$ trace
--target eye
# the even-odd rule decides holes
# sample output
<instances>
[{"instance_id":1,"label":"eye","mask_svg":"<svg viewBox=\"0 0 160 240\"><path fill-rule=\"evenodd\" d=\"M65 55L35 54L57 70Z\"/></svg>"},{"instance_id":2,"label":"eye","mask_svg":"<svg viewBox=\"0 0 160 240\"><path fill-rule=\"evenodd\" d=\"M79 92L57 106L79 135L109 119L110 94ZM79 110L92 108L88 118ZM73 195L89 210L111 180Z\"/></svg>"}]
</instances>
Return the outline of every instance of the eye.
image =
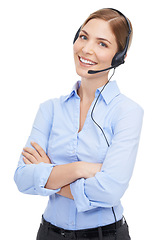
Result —
<instances>
[{"instance_id":1,"label":"eye","mask_svg":"<svg viewBox=\"0 0 160 240\"><path fill-rule=\"evenodd\" d=\"M84 35L80 35L79 37L84 40L87 40L87 37Z\"/></svg>"},{"instance_id":2,"label":"eye","mask_svg":"<svg viewBox=\"0 0 160 240\"><path fill-rule=\"evenodd\" d=\"M106 44L102 42L100 42L99 45L103 47L107 47L107 44Z\"/></svg>"}]
</instances>

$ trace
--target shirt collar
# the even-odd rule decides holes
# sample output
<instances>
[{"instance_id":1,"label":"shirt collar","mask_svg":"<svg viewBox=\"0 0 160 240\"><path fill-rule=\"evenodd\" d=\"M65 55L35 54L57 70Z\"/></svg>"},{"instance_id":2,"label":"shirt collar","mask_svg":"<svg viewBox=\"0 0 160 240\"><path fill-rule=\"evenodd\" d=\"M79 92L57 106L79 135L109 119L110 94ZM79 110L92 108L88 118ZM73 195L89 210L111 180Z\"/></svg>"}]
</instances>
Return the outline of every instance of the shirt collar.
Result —
<instances>
[{"instance_id":1,"label":"shirt collar","mask_svg":"<svg viewBox=\"0 0 160 240\"><path fill-rule=\"evenodd\" d=\"M77 97L79 97L78 95L77 92L78 88L79 89L81 82L82 81L77 81L74 85L72 89L71 93L64 98L64 101L66 101L74 95L77 95Z\"/></svg>"},{"instance_id":2,"label":"shirt collar","mask_svg":"<svg viewBox=\"0 0 160 240\"><path fill-rule=\"evenodd\" d=\"M110 101L115 97L120 94L120 91L116 82L117 81L110 81L106 86L102 92L101 94L107 105ZM79 99L78 93L77 95L77 90L79 89L81 82L82 81L77 81L74 85L72 89L71 93L64 98L64 101L66 101L74 95L76 95ZM103 86L101 87L96 90L95 97L97 97L102 89L103 87Z\"/></svg>"},{"instance_id":3,"label":"shirt collar","mask_svg":"<svg viewBox=\"0 0 160 240\"><path fill-rule=\"evenodd\" d=\"M120 94L120 91L116 82L117 81L110 81L105 87L101 94L107 105L108 104L114 99L114 98ZM102 90L103 86L99 88L96 91L95 95L96 97L98 96L100 91Z\"/></svg>"}]
</instances>

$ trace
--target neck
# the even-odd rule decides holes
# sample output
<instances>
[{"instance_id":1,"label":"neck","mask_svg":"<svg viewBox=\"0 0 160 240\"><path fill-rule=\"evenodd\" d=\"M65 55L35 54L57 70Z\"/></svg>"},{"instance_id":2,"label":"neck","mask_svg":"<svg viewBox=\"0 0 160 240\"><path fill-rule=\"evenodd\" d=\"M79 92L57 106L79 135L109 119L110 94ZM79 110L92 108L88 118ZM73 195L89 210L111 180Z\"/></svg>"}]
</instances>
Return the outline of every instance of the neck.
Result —
<instances>
[{"instance_id":1,"label":"neck","mask_svg":"<svg viewBox=\"0 0 160 240\"><path fill-rule=\"evenodd\" d=\"M98 79L90 79L82 78L81 81L81 85L79 89L78 90L78 94L83 102L91 102L93 101L95 97L95 93L97 89L98 88L102 87L104 85L108 82L108 77L106 78L100 79L96 78Z\"/></svg>"}]
</instances>

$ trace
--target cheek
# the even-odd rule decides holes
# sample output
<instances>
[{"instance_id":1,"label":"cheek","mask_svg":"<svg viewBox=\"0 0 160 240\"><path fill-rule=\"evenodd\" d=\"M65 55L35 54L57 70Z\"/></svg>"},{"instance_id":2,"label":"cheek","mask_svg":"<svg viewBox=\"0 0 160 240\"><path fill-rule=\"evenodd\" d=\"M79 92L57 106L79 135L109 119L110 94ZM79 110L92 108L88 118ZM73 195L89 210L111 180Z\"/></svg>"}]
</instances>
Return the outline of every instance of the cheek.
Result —
<instances>
[{"instance_id":1,"label":"cheek","mask_svg":"<svg viewBox=\"0 0 160 240\"><path fill-rule=\"evenodd\" d=\"M97 57L99 61L100 62L106 64L104 63L109 63L110 64L111 63L114 56L113 52L109 51L104 52L100 53L101 52L97 53Z\"/></svg>"},{"instance_id":2,"label":"cheek","mask_svg":"<svg viewBox=\"0 0 160 240\"><path fill-rule=\"evenodd\" d=\"M107 52L106 54L100 54L97 56L99 60L99 62L104 63L106 63L110 61L110 56Z\"/></svg>"},{"instance_id":3,"label":"cheek","mask_svg":"<svg viewBox=\"0 0 160 240\"><path fill-rule=\"evenodd\" d=\"M80 44L78 43L78 39L74 44L73 46L73 50L74 54L77 54L80 49Z\"/></svg>"},{"instance_id":4,"label":"cheek","mask_svg":"<svg viewBox=\"0 0 160 240\"><path fill-rule=\"evenodd\" d=\"M77 55L77 49L75 43L73 47L73 52L74 60L75 62Z\"/></svg>"}]
</instances>

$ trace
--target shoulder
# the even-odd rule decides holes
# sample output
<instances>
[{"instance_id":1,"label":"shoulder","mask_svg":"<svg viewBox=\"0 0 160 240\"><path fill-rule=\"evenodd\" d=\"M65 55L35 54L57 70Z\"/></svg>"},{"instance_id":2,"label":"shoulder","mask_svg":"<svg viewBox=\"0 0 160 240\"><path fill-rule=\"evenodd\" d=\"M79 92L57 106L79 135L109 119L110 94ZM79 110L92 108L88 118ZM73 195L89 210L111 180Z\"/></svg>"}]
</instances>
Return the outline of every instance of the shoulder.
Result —
<instances>
[{"instance_id":1,"label":"shoulder","mask_svg":"<svg viewBox=\"0 0 160 240\"><path fill-rule=\"evenodd\" d=\"M68 95L64 96L61 96L57 98L52 98L45 101L40 104L40 108L41 110L46 112L50 112L50 114L53 114L55 106L59 106L63 104L68 96Z\"/></svg>"},{"instance_id":2,"label":"shoulder","mask_svg":"<svg viewBox=\"0 0 160 240\"><path fill-rule=\"evenodd\" d=\"M140 109L138 110L142 112L144 111L142 107L136 102L130 98L125 95L121 93L120 95L119 93L118 99L119 97L118 101L119 99L119 108L123 111L128 111L136 109Z\"/></svg>"},{"instance_id":3,"label":"shoulder","mask_svg":"<svg viewBox=\"0 0 160 240\"><path fill-rule=\"evenodd\" d=\"M114 107L114 120L116 121L125 117L130 116L134 116L134 119L142 119L144 114L144 110L143 109L138 103L121 93L114 99L113 103Z\"/></svg>"}]
</instances>

